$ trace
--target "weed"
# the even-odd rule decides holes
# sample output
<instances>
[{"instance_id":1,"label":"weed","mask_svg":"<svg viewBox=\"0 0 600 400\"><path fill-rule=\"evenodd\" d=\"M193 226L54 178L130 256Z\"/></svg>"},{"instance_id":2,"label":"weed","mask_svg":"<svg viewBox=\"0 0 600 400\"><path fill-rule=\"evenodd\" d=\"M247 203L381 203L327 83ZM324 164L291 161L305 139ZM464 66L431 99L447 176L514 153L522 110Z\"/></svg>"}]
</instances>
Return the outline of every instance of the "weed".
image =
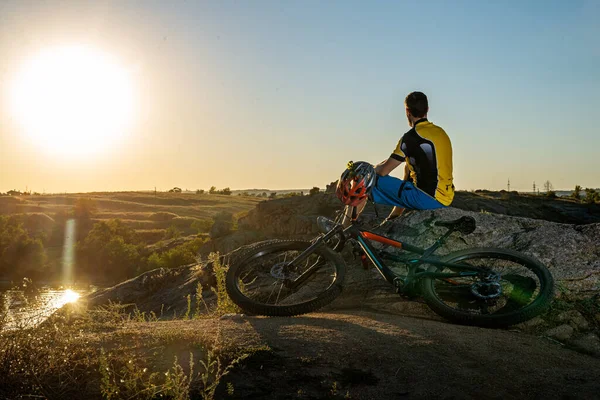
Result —
<instances>
[{"instance_id":1,"label":"weed","mask_svg":"<svg viewBox=\"0 0 600 400\"><path fill-rule=\"evenodd\" d=\"M226 291L226 285L225 283L227 271L227 267L221 264L219 253L210 253L209 258L213 266L213 272L216 278L216 288L210 288L217 295L217 304L216 315L222 315L230 313L238 313L239 309L229 297Z\"/></svg>"},{"instance_id":2,"label":"weed","mask_svg":"<svg viewBox=\"0 0 600 400\"><path fill-rule=\"evenodd\" d=\"M187 307L186 312L183 317L184 320L190 319L191 311L191 296L189 293L186 297L187 301Z\"/></svg>"},{"instance_id":3,"label":"weed","mask_svg":"<svg viewBox=\"0 0 600 400\"><path fill-rule=\"evenodd\" d=\"M207 314L211 313L210 312L208 306L203 297L203 289L202 285L199 281L196 288L195 300L196 298L196 307L194 315L195 319L196 318L200 317L201 313L200 306L201 302L203 304Z\"/></svg>"},{"instance_id":4,"label":"weed","mask_svg":"<svg viewBox=\"0 0 600 400\"><path fill-rule=\"evenodd\" d=\"M192 352L190 353L189 376L179 364L176 356L172 367L163 374L148 371L148 368L139 366L131 359L119 368L114 365L120 363L111 353L107 354L101 349L99 360L99 371L101 376L100 385L100 392L105 399L121 398L152 399L160 396L172 399L184 400L189 398L190 386L193 379L193 371L194 365Z\"/></svg>"}]
</instances>

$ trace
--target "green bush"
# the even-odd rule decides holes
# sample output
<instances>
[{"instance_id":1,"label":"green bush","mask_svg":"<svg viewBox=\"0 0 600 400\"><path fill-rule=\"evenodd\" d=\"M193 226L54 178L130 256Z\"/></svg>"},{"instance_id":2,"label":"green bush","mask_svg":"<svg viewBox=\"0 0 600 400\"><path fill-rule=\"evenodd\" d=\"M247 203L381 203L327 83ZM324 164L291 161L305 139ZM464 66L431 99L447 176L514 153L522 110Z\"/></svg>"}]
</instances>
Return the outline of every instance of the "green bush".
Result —
<instances>
[{"instance_id":1,"label":"green bush","mask_svg":"<svg viewBox=\"0 0 600 400\"><path fill-rule=\"evenodd\" d=\"M119 220L110 220L96 223L83 241L78 244L78 259L83 271L88 277L92 276L98 279L106 281L118 281L132 277L137 270L141 261L139 239L134 230L126 226Z\"/></svg>"},{"instance_id":2,"label":"green bush","mask_svg":"<svg viewBox=\"0 0 600 400\"><path fill-rule=\"evenodd\" d=\"M171 249L162 253L153 253L148 257L146 270L150 270L158 268L173 268L189 264L196 262L196 255L201 246L206 240L203 238L197 238L193 240Z\"/></svg>"},{"instance_id":3,"label":"green bush","mask_svg":"<svg viewBox=\"0 0 600 400\"><path fill-rule=\"evenodd\" d=\"M198 233L205 233L209 232L214 222L213 220L209 219L203 219L201 220L196 220L192 223L190 227L195 231Z\"/></svg>"},{"instance_id":4,"label":"green bush","mask_svg":"<svg viewBox=\"0 0 600 400\"><path fill-rule=\"evenodd\" d=\"M46 254L41 240L31 238L16 217L0 216L0 276L14 276L28 269L38 269L43 268L46 262Z\"/></svg>"}]
</instances>

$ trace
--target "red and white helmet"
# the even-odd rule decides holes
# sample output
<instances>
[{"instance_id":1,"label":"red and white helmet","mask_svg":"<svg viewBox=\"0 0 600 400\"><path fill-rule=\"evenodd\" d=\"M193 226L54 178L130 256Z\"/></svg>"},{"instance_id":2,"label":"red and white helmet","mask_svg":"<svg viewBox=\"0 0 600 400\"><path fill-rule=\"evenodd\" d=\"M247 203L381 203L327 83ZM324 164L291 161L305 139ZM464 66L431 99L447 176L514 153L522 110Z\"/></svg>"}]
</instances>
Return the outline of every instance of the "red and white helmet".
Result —
<instances>
[{"instance_id":1,"label":"red and white helmet","mask_svg":"<svg viewBox=\"0 0 600 400\"><path fill-rule=\"evenodd\" d=\"M342 174L338 182L336 190L336 194L342 203L352 206L356 206L362 202L370 193L375 184L376 174L374 167L370 163L362 161L356 162L350 161L346 169Z\"/></svg>"}]
</instances>

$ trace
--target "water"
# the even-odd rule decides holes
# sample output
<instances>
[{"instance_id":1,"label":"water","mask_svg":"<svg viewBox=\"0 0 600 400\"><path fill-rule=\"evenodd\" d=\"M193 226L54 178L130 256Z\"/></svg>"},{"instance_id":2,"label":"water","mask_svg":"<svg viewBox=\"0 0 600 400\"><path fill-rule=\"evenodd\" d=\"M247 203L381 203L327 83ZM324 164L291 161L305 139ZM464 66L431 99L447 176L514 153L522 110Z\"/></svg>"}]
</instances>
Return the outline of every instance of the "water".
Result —
<instances>
[{"instance_id":1,"label":"water","mask_svg":"<svg viewBox=\"0 0 600 400\"><path fill-rule=\"evenodd\" d=\"M69 303L76 303L79 298L98 289L94 287L72 288L61 288L42 287L44 288L34 290L12 289L0 289L0 329L14 329L18 327L35 327L44 321L57 310Z\"/></svg>"}]
</instances>

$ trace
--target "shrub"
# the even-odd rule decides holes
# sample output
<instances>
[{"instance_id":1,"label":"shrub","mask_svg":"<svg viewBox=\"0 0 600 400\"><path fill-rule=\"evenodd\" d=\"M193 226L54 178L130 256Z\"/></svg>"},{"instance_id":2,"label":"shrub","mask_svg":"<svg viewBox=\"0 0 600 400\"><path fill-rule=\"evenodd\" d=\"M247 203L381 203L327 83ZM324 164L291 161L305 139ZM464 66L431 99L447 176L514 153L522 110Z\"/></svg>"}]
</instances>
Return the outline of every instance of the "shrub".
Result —
<instances>
[{"instance_id":1,"label":"shrub","mask_svg":"<svg viewBox=\"0 0 600 400\"><path fill-rule=\"evenodd\" d=\"M29 268L39 268L44 266L46 262L46 255L41 239L32 239L22 226L22 224L14 217L0 216L0 274L13 276L16 273L21 272Z\"/></svg>"},{"instance_id":2,"label":"shrub","mask_svg":"<svg viewBox=\"0 0 600 400\"><path fill-rule=\"evenodd\" d=\"M320 188L317 187L313 187L311 190L310 188L309 195L314 195L319 193L320 192Z\"/></svg>"},{"instance_id":3,"label":"shrub","mask_svg":"<svg viewBox=\"0 0 600 400\"><path fill-rule=\"evenodd\" d=\"M158 268L174 268L196 262L196 255L201 246L205 243L206 239L202 238L198 238L171 249L162 253L155 253L151 254L147 261L147 270L150 270Z\"/></svg>"},{"instance_id":4,"label":"shrub","mask_svg":"<svg viewBox=\"0 0 600 400\"><path fill-rule=\"evenodd\" d=\"M78 258L83 267L83 271L100 279L112 281L125 279L131 277L136 271L141 261L139 239L134 230L126 226L119 220L110 220L96 223L83 241L78 246Z\"/></svg>"},{"instance_id":5,"label":"shrub","mask_svg":"<svg viewBox=\"0 0 600 400\"><path fill-rule=\"evenodd\" d=\"M214 221L209 219L203 219L201 220L196 220L192 223L190 227L198 233L205 233L209 232L211 227L212 227Z\"/></svg>"},{"instance_id":6,"label":"shrub","mask_svg":"<svg viewBox=\"0 0 600 400\"><path fill-rule=\"evenodd\" d=\"M163 239L164 240L172 239L180 237L182 233L175 225L172 225L168 227L168 228L165 232Z\"/></svg>"}]
</instances>

